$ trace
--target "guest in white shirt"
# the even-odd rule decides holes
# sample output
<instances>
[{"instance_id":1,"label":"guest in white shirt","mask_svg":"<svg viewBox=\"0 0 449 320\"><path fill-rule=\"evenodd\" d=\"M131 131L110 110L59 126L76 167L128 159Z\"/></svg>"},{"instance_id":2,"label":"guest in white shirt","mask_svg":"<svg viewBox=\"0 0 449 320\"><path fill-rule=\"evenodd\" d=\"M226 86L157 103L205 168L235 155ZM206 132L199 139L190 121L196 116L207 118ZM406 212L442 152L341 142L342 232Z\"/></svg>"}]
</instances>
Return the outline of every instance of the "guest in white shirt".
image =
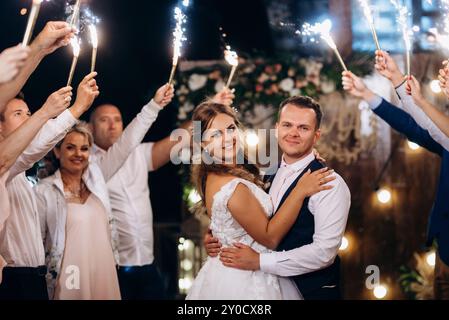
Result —
<instances>
[{"instance_id":1,"label":"guest in white shirt","mask_svg":"<svg viewBox=\"0 0 449 320\"><path fill-rule=\"evenodd\" d=\"M4 110L6 103L12 99L18 94L29 77L33 72L43 58L60 47L68 44L69 39L73 36L73 30L64 22L49 22L41 33L36 38L29 47L18 46L4 50L0 55L0 113ZM22 125L5 139L0 139L0 175L2 192L1 196L0 211L0 233L10 212L9 201L5 187L5 183L9 175L8 170L33 139L45 123L47 121L46 117L42 117L41 113L37 113ZM6 263L5 259L0 254L0 285L2 281L2 270Z\"/></svg>"},{"instance_id":2,"label":"guest in white shirt","mask_svg":"<svg viewBox=\"0 0 449 320\"><path fill-rule=\"evenodd\" d=\"M340 270L339 265L338 251L346 227L351 201L350 191L341 176L335 173L336 179L328 184L334 187L330 190L322 191L305 200L297 221L278 247L277 252L259 254L246 245L236 244L234 248L222 248L220 258L225 266L246 270L258 270L284 277L290 277L294 280L305 300L337 299L341 298L339 275ZM288 196L296 182L308 169L317 170L323 166L315 157L313 149L320 136L320 125L322 115L320 105L310 98L298 96L289 98L281 104L278 121L276 125L278 142L283 154L281 166L271 183L270 193L275 208L279 208Z\"/></svg>"},{"instance_id":3,"label":"guest in white shirt","mask_svg":"<svg viewBox=\"0 0 449 320\"><path fill-rule=\"evenodd\" d=\"M120 265L117 250L119 240L116 231L116 218L112 214L107 184L116 174L128 158L139 146L145 135L156 119L159 113L173 98L173 88L166 85L158 90L154 98L147 104L107 151L90 159L93 142L85 131L76 129L65 138L60 146L55 149L55 153L60 163L60 169L53 175L39 182L36 189L43 236L45 242L46 260L48 268L48 291L51 299L120 299L120 295L115 265ZM71 264L79 267L80 288L67 288L64 281L70 274ZM86 214L82 215L76 213L83 212L96 212L94 216ZM137 165L147 167L144 158ZM141 172L139 166L131 169L134 178L134 170ZM146 255L150 253L143 251L138 251ZM118 228L122 227L119 219ZM140 228L139 222L134 226ZM87 229L82 226L92 226ZM105 231L110 227L110 233ZM132 187L134 191L141 191Z\"/></svg>"},{"instance_id":4,"label":"guest in white shirt","mask_svg":"<svg viewBox=\"0 0 449 320\"><path fill-rule=\"evenodd\" d=\"M159 271L154 262L153 214L150 199L150 192L148 184L148 173L158 169L170 161L170 154L174 145L178 145L178 141L171 141L170 137L165 138L154 143L142 143L134 150L120 169L108 182L108 188L110 197L112 213L116 221L119 240L118 250L120 267L118 273L122 299L129 300L162 299L166 298L166 291ZM95 144L92 149L92 158L94 162L96 158L103 156L122 135L123 131L123 122L120 110L116 105L99 105L92 113L90 119ZM230 89L224 89L212 99L230 105L234 96ZM191 123L187 122L181 128L186 129Z\"/></svg>"},{"instance_id":5,"label":"guest in white shirt","mask_svg":"<svg viewBox=\"0 0 449 320\"><path fill-rule=\"evenodd\" d=\"M68 130L75 124L77 120L91 105L96 95L93 91L97 84L93 78L97 73L92 73L83 80L79 87L76 101L70 109L66 110L71 100L71 88L64 88L52 94L42 108L36 113L48 120L31 143L18 159L10 170L6 186L8 192L10 207L8 216L2 218L3 228L0 232L0 254L8 265L3 271L3 280L0 286L0 299L48 299L45 280L46 268L38 213L35 196L32 186L26 177L25 171L30 168L54 147L65 135ZM31 116L27 105L23 99L12 99L0 115L0 135L5 138L25 122Z\"/></svg>"},{"instance_id":6,"label":"guest in white shirt","mask_svg":"<svg viewBox=\"0 0 449 320\"><path fill-rule=\"evenodd\" d=\"M24 48L20 45L16 47L5 50L0 56L0 113L5 108L6 104L17 96L28 79L43 59L46 56L63 46L67 45L74 32L66 22L48 22L45 27L32 42L30 46ZM45 123L47 119L41 116L41 113L36 113L14 132L9 135L6 139L0 141L0 176L4 174L14 163L18 156L22 153Z\"/></svg>"}]
</instances>

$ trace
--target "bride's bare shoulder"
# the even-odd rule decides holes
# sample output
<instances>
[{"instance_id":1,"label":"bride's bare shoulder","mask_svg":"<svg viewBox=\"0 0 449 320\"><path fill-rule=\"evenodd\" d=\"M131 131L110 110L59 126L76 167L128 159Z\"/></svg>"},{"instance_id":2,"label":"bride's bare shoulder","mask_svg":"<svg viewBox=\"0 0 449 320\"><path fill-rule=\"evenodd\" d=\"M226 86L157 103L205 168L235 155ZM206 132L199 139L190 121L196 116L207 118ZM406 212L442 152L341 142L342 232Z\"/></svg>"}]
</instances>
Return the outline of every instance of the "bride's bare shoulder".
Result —
<instances>
[{"instance_id":1,"label":"bride's bare shoulder","mask_svg":"<svg viewBox=\"0 0 449 320\"><path fill-rule=\"evenodd\" d=\"M236 177L231 175L227 175L209 174L207 178L206 185L206 190L208 189L214 193L218 191L225 185L235 179L236 179Z\"/></svg>"}]
</instances>

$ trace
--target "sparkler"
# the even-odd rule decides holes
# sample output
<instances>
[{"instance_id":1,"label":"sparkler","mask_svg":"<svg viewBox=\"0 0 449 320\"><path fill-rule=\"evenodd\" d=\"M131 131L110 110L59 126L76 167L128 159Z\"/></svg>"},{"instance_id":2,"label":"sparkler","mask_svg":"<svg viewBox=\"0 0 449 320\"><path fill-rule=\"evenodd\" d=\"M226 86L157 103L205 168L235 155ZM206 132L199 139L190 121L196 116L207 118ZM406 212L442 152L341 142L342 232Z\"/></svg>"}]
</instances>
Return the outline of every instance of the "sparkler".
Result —
<instances>
[{"instance_id":1,"label":"sparkler","mask_svg":"<svg viewBox=\"0 0 449 320\"><path fill-rule=\"evenodd\" d=\"M370 5L369 0L359 0L359 2L363 10L365 16L368 21L371 31L378 51L382 50L381 49L377 35L375 28L373 14L372 16L372 11Z\"/></svg>"},{"instance_id":2,"label":"sparkler","mask_svg":"<svg viewBox=\"0 0 449 320\"><path fill-rule=\"evenodd\" d=\"M95 25L91 24L89 27L90 34L92 46L92 50L91 69L91 73L95 71L96 61L98 45L98 37L97 30Z\"/></svg>"},{"instance_id":3,"label":"sparkler","mask_svg":"<svg viewBox=\"0 0 449 320\"><path fill-rule=\"evenodd\" d=\"M78 38L76 37L75 37L71 39L71 44L73 51L73 58L71 67L67 84L67 86L70 86L72 82L78 59L80 52L80 42Z\"/></svg>"},{"instance_id":4,"label":"sparkler","mask_svg":"<svg viewBox=\"0 0 449 320\"><path fill-rule=\"evenodd\" d=\"M172 69L170 75L168 84L171 85L174 79L175 74L178 63L179 58L181 54L182 43L188 39L184 35L185 28L182 26L187 22L187 17L179 7L176 7L174 11L174 17L176 21L176 26L173 33L174 38L173 43L174 51L172 65ZM186 8L189 4L189 0L184 0L183 4Z\"/></svg>"},{"instance_id":5,"label":"sparkler","mask_svg":"<svg viewBox=\"0 0 449 320\"><path fill-rule=\"evenodd\" d=\"M226 85L226 88L229 88L230 85L237 69L239 63L238 60L238 56L236 52L231 50L230 46L227 46L225 51L224 53L225 59L229 65L233 66L232 67L230 75Z\"/></svg>"},{"instance_id":6,"label":"sparkler","mask_svg":"<svg viewBox=\"0 0 449 320\"><path fill-rule=\"evenodd\" d=\"M390 0L393 5L397 11L397 21L401 29L404 41L406 52L406 59L407 75L410 76L411 72L411 59L412 41L411 36L413 33L408 26L408 22L409 12L406 6L399 4L398 0Z\"/></svg>"},{"instance_id":7,"label":"sparkler","mask_svg":"<svg viewBox=\"0 0 449 320\"><path fill-rule=\"evenodd\" d=\"M443 21L444 29L444 35L436 36L437 40L441 46L447 50L449 50L449 0L441 0L441 8L444 12L443 16L444 22Z\"/></svg>"},{"instance_id":8,"label":"sparkler","mask_svg":"<svg viewBox=\"0 0 449 320\"><path fill-rule=\"evenodd\" d=\"M22 46L25 47L28 45L32 36L33 32L38 16L41 4L43 0L33 0L30 15L29 15L27 24L26 29L22 43Z\"/></svg>"},{"instance_id":9,"label":"sparkler","mask_svg":"<svg viewBox=\"0 0 449 320\"><path fill-rule=\"evenodd\" d=\"M328 19L321 23L317 23L314 25L310 25L308 22L303 25L303 32L296 32L305 36L318 35L323 39L334 52L338 59L341 65L345 71L349 71L348 70L331 35L330 34L332 27L332 22Z\"/></svg>"},{"instance_id":10,"label":"sparkler","mask_svg":"<svg viewBox=\"0 0 449 320\"><path fill-rule=\"evenodd\" d=\"M81 0L77 0L75 4L71 20L70 25L72 27L73 27L76 21L76 20L80 13L80 10Z\"/></svg>"}]
</instances>

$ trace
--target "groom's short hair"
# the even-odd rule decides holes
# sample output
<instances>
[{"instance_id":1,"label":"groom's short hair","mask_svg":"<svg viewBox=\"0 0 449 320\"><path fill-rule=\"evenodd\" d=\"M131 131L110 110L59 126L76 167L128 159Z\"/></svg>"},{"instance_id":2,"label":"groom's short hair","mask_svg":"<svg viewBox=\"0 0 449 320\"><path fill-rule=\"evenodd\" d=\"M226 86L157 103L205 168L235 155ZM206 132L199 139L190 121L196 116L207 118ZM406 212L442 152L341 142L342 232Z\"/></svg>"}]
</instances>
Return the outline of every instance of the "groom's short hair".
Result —
<instances>
[{"instance_id":1,"label":"groom's short hair","mask_svg":"<svg viewBox=\"0 0 449 320\"><path fill-rule=\"evenodd\" d=\"M323 114L322 113L320 104L310 97L306 96L293 96L283 101L280 106L278 116L278 122L282 111L285 106L290 104L295 106L299 108L310 109L314 110L316 115L316 121L317 125L316 128L318 129L320 128Z\"/></svg>"}]
</instances>

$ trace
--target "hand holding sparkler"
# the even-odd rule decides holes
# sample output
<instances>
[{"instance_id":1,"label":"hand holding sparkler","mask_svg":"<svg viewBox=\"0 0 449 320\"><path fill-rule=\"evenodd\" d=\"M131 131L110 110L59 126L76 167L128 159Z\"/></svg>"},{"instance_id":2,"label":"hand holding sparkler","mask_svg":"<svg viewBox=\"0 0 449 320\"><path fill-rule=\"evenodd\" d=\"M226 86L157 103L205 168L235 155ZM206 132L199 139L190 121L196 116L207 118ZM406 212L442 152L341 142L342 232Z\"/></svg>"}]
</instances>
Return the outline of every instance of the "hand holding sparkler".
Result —
<instances>
[{"instance_id":1,"label":"hand holding sparkler","mask_svg":"<svg viewBox=\"0 0 449 320\"><path fill-rule=\"evenodd\" d=\"M399 68L394 60L387 52L383 51L376 51L376 59L375 68L380 74L386 78L391 81L394 87L398 87L402 83L404 82L405 78L403 74L399 69Z\"/></svg>"},{"instance_id":2,"label":"hand holding sparkler","mask_svg":"<svg viewBox=\"0 0 449 320\"><path fill-rule=\"evenodd\" d=\"M70 109L75 118L78 118L91 107L95 99L99 96L100 92L99 93L99 88L95 79L98 73L94 72L84 77L84 78L80 83L77 90L77 94L76 99L73 105Z\"/></svg>"},{"instance_id":3,"label":"hand holding sparkler","mask_svg":"<svg viewBox=\"0 0 449 320\"><path fill-rule=\"evenodd\" d=\"M1 105L14 98L19 93L23 86L45 56L53 52L60 47L68 44L70 39L73 35L73 30L69 28L68 24L64 22L48 22L44 28L34 40L29 47L29 56L19 76L10 81L0 92L0 105Z\"/></svg>"},{"instance_id":4,"label":"hand holding sparkler","mask_svg":"<svg viewBox=\"0 0 449 320\"><path fill-rule=\"evenodd\" d=\"M416 105L421 106L425 103L425 99L422 93L421 86L419 82L414 76L410 76L410 77L407 81L406 90L407 94L412 97Z\"/></svg>"},{"instance_id":5,"label":"hand holding sparkler","mask_svg":"<svg viewBox=\"0 0 449 320\"><path fill-rule=\"evenodd\" d=\"M438 75L439 84L444 94L449 98L449 61L447 60L443 62L443 68L439 70L439 77Z\"/></svg>"},{"instance_id":6,"label":"hand holding sparkler","mask_svg":"<svg viewBox=\"0 0 449 320\"><path fill-rule=\"evenodd\" d=\"M4 50L0 55L0 84L10 81L16 77L20 70L24 65L27 58L29 57L30 49L29 47L23 47L20 45Z\"/></svg>"},{"instance_id":7,"label":"hand holding sparkler","mask_svg":"<svg viewBox=\"0 0 449 320\"><path fill-rule=\"evenodd\" d=\"M48 22L44 28L32 43L30 47L43 55L47 55L52 53L56 50L63 46L67 46L70 42L74 35L74 31L66 22L58 21Z\"/></svg>"},{"instance_id":8,"label":"hand holding sparkler","mask_svg":"<svg viewBox=\"0 0 449 320\"><path fill-rule=\"evenodd\" d=\"M41 109L47 114L50 119L56 117L68 108L70 104L72 95L72 87L64 87L53 93L49 96L44 104Z\"/></svg>"},{"instance_id":9,"label":"hand holding sparkler","mask_svg":"<svg viewBox=\"0 0 449 320\"><path fill-rule=\"evenodd\" d=\"M234 90L230 90L229 88L225 87L213 97L212 100L215 103L222 104L227 106L231 106L233 102L234 98L235 100Z\"/></svg>"},{"instance_id":10,"label":"hand holding sparkler","mask_svg":"<svg viewBox=\"0 0 449 320\"><path fill-rule=\"evenodd\" d=\"M169 104L172 100L174 96L174 89L173 85L167 84L158 89L153 99L161 108L163 108Z\"/></svg>"},{"instance_id":11,"label":"hand holding sparkler","mask_svg":"<svg viewBox=\"0 0 449 320\"><path fill-rule=\"evenodd\" d=\"M366 85L361 78L358 77L349 71L346 71L341 74L343 75L342 80L343 87L345 91L346 91L355 97L364 99L365 101L369 101L373 99L375 95L372 91L368 89Z\"/></svg>"}]
</instances>

